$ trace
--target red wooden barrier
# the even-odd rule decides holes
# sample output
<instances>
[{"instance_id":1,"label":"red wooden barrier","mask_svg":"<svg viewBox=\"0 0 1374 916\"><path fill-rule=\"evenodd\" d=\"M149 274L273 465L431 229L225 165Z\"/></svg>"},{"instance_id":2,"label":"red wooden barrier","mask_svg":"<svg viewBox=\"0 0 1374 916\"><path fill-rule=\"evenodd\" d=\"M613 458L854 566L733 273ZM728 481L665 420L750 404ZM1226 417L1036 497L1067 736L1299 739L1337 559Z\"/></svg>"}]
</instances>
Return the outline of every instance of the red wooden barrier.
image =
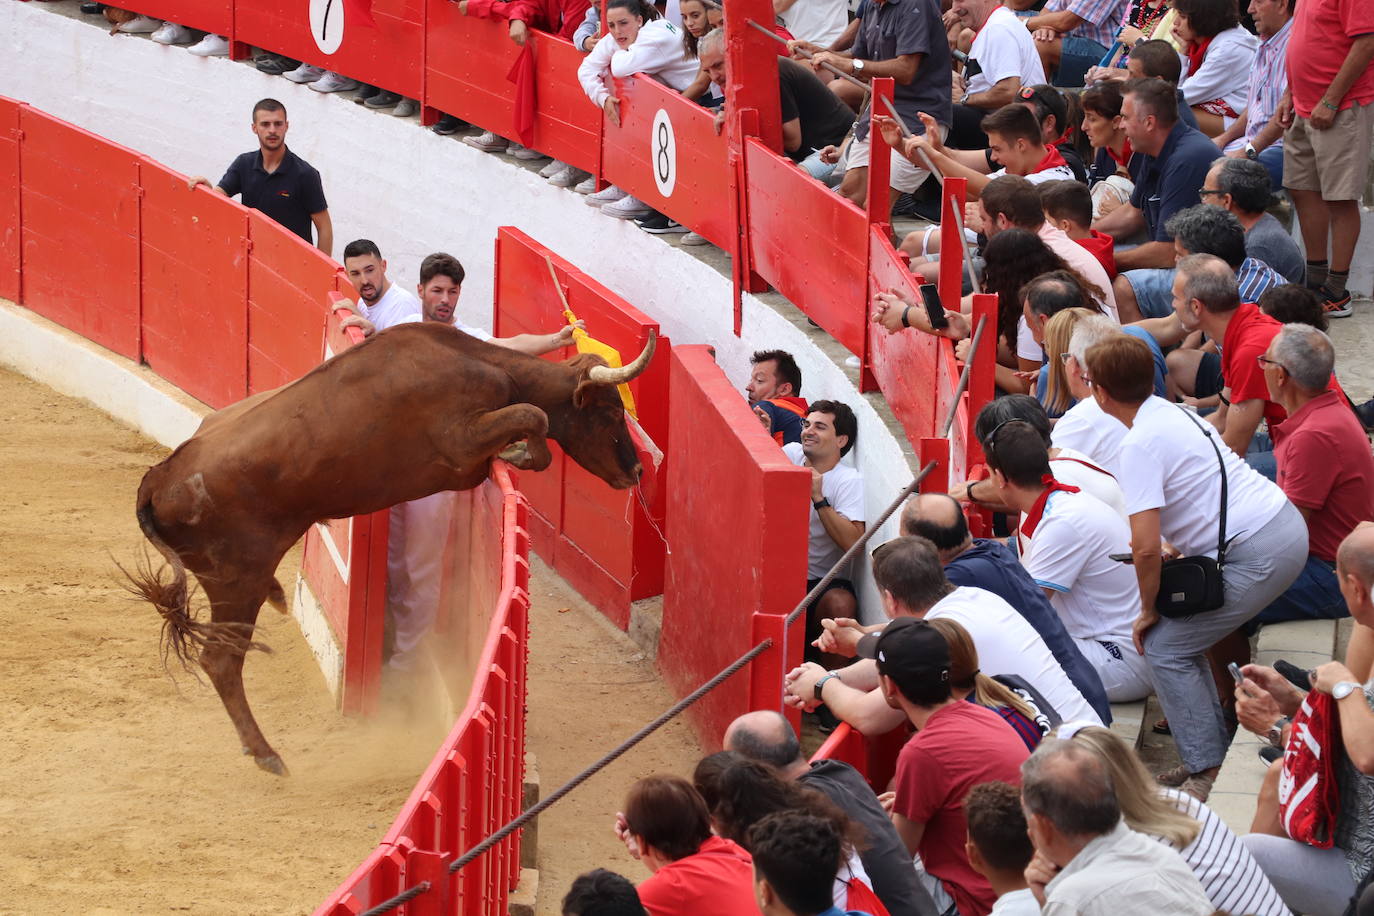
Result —
<instances>
[{"instance_id":1,"label":"red wooden barrier","mask_svg":"<svg viewBox=\"0 0 1374 916\"><path fill-rule=\"evenodd\" d=\"M789 613L805 592L810 474L791 463L759 425L751 410L714 362L708 347L678 347L673 352L669 421L674 448L666 488L674 497L667 528L669 546L659 665L668 681L682 694L692 690L758 641L759 633L781 636L776 619ZM730 719L751 708L780 708L783 673L800 662L804 624L799 619L782 642L754 661L749 678L736 675L692 708L699 729L707 746L717 746Z\"/></svg>"},{"instance_id":2,"label":"red wooden barrier","mask_svg":"<svg viewBox=\"0 0 1374 916\"><path fill-rule=\"evenodd\" d=\"M20 106L19 119L23 138L20 153L24 304L34 311L128 358L140 358L139 155L28 106Z\"/></svg>"},{"instance_id":3,"label":"red wooden barrier","mask_svg":"<svg viewBox=\"0 0 1374 916\"><path fill-rule=\"evenodd\" d=\"M21 246L20 103L15 100L0 96L0 297L16 302L21 299Z\"/></svg>"},{"instance_id":4,"label":"red wooden barrier","mask_svg":"<svg viewBox=\"0 0 1374 916\"><path fill-rule=\"evenodd\" d=\"M661 535L665 508L664 487L653 488L653 501L647 508L634 491L614 491L580 467L551 442L555 462L547 471L523 476L521 486L532 505L531 528L537 552L621 629L628 627L631 602L663 591L664 546ZM658 334L659 324L516 228L503 227L498 231L494 329L498 336L553 332L564 324L561 301L549 273L548 262L552 262L573 313L586 322L589 334L618 350L627 362L641 351L651 330ZM642 428L664 453L669 449L668 395L671 341L659 336L655 356L646 372L630 384Z\"/></svg>"},{"instance_id":5,"label":"red wooden barrier","mask_svg":"<svg viewBox=\"0 0 1374 916\"><path fill-rule=\"evenodd\" d=\"M232 205L219 194L205 189L187 190L186 178L144 157L140 163L142 230L141 234L143 358L156 373L214 408L223 407L248 395L247 343L248 215L242 207Z\"/></svg>"},{"instance_id":6,"label":"red wooden barrier","mask_svg":"<svg viewBox=\"0 0 1374 916\"><path fill-rule=\"evenodd\" d=\"M234 39L344 74L411 98L421 98L424 53L423 0L370 0L356 4L343 0L309 3L298 0L234 0ZM373 23L361 22L354 11L369 7ZM167 7L177 5L171 0L155 0ZM202 0L184 0L189 7ZM329 22L323 21L327 9Z\"/></svg>"}]
</instances>

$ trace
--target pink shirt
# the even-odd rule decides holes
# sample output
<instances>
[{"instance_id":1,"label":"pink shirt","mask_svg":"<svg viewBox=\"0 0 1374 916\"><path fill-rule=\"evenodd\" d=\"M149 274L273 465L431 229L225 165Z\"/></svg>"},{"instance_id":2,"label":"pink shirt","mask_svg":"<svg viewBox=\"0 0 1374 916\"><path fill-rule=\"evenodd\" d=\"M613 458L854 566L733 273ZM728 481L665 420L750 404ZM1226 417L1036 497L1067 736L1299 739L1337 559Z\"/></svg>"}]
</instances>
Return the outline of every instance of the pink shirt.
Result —
<instances>
[{"instance_id":1,"label":"pink shirt","mask_svg":"<svg viewBox=\"0 0 1374 916\"><path fill-rule=\"evenodd\" d=\"M1117 306L1110 279L1101 261L1079 243L1069 238L1066 233L1047 222L1042 223L1037 232L1043 242L1070 267L1104 292L1105 296L1099 300L1112 320L1119 321Z\"/></svg>"}]
</instances>

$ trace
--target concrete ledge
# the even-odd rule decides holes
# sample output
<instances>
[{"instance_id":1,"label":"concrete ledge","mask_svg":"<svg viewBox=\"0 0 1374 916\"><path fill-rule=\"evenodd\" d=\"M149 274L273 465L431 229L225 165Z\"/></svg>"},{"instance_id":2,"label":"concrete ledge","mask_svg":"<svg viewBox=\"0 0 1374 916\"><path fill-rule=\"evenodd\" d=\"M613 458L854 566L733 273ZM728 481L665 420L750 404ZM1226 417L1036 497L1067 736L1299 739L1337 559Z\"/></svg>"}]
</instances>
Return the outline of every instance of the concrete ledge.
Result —
<instances>
[{"instance_id":1,"label":"concrete ledge","mask_svg":"<svg viewBox=\"0 0 1374 916\"><path fill-rule=\"evenodd\" d=\"M290 615L296 620L336 702L340 702L343 674L343 656L338 642L322 609L303 576L297 576Z\"/></svg>"},{"instance_id":2,"label":"concrete ledge","mask_svg":"<svg viewBox=\"0 0 1374 916\"><path fill-rule=\"evenodd\" d=\"M539 873L536 869L522 868L517 886L511 893L508 899L508 916L535 916L539 887Z\"/></svg>"}]
</instances>

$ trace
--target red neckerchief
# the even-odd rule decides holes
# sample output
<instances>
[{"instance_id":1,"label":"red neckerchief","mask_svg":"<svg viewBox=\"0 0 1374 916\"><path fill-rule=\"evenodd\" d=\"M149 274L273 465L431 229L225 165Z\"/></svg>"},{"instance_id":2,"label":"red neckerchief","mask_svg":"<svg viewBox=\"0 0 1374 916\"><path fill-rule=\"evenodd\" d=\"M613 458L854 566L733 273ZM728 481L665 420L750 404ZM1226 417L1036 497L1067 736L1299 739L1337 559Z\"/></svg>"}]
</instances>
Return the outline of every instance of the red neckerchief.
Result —
<instances>
[{"instance_id":1,"label":"red neckerchief","mask_svg":"<svg viewBox=\"0 0 1374 916\"><path fill-rule=\"evenodd\" d=\"M1107 148L1110 156L1119 166L1127 166L1133 154L1133 150L1128 138L1124 140L1122 156L1118 157L1111 149L1109 145Z\"/></svg>"},{"instance_id":2,"label":"red neckerchief","mask_svg":"<svg viewBox=\"0 0 1374 916\"><path fill-rule=\"evenodd\" d=\"M1041 482L1046 487L1030 509L1020 527L1021 534L1027 539L1031 538L1043 515L1050 494L1056 491L1072 493L1080 492L1080 488L1059 482L1050 473L1042 476Z\"/></svg>"},{"instance_id":3,"label":"red neckerchief","mask_svg":"<svg viewBox=\"0 0 1374 916\"><path fill-rule=\"evenodd\" d=\"M1066 161L1056 146L1051 145L1048 149L1046 156L1031 170L1031 174L1042 172L1060 166L1067 166Z\"/></svg>"},{"instance_id":4,"label":"red neckerchief","mask_svg":"<svg viewBox=\"0 0 1374 916\"><path fill-rule=\"evenodd\" d=\"M1195 41L1189 45L1187 52L1187 56L1190 65L1187 76L1195 75L1201 67L1207 51L1213 39L1210 37L1200 42Z\"/></svg>"}]
</instances>

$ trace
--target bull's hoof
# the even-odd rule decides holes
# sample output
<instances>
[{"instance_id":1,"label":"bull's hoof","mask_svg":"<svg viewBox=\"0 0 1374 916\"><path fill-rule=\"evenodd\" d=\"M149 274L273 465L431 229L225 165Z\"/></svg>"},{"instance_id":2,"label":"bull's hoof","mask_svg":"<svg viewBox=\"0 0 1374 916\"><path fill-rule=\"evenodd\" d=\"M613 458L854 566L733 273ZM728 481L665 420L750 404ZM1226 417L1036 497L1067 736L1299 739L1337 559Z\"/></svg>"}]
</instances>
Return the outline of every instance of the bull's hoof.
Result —
<instances>
[{"instance_id":1,"label":"bull's hoof","mask_svg":"<svg viewBox=\"0 0 1374 916\"><path fill-rule=\"evenodd\" d=\"M289 775L288 769L280 757L276 754L265 757L254 757L255 761L258 767L266 771L275 775L284 777Z\"/></svg>"},{"instance_id":2,"label":"bull's hoof","mask_svg":"<svg viewBox=\"0 0 1374 916\"><path fill-rule=\"evenodd\" d=\"M506 447L497 457L522 470L529 469L532 464L532 459L528 451L527 443L522 440Z\"/></svg>"}]
</instances>

